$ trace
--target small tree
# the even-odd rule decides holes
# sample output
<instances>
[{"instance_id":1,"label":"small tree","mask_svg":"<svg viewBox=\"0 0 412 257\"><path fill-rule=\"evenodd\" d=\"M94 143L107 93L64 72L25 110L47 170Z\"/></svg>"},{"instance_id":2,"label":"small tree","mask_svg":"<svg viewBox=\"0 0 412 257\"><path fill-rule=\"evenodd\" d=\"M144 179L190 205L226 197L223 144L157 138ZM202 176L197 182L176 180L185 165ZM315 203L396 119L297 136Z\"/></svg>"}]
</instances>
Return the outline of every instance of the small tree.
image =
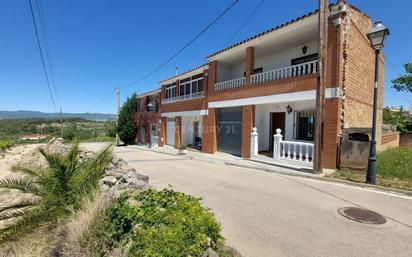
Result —
<instances>
[{"instance_id":1,"label":"small tree","mask_svg":"<svg viewBox=\"0 0 412 257\"><path fill-rule=\"evenodd\" d=\"M127 98L127 99L121 108L119 112L118 120L118 124L117 131L121 140L127 144L133 144L136 137L137 126L135 117L136 113L136 94L133 94L133 95Z\"/></svg>"},{"instance_id":2,"label":"small tree","mask_svg":"<svg viewBox=\"0 0 412 257\"><path fill-rule=\"evenodd\" d=\"M412 93L412 63L408 63L404 65L404 66L406 73L405 75L402 75L392 81L393 85L392 87L398 91L405 91L411 93Z\"/></svg>"}]
</instances>

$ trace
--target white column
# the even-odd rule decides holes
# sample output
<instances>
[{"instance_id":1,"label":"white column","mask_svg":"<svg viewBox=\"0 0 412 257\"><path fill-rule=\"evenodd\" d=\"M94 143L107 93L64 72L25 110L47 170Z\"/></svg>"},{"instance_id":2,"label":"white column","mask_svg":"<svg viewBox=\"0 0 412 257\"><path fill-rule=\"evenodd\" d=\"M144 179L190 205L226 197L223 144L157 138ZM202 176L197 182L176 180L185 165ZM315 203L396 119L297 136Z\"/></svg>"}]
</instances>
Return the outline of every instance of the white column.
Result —
<instances>
[{"instance_id":1,"label":"white column","mask_svg":"<svg viewBox=\"0 0 412 257\"><path fill-rule=\"evenodd\" d=\"M252 130L251 137L251 157L257 156L258 154L258 136L257 129L255 126Z\"/></svg>"},{"instance_id":2,"label":"white column","mask_svg":"<svg viewBox=\"0 0 412 257\"><path fill-rule=\"evenodd\" d=\"M276 160L280 160L281 154L281 142L282 140L281 129L277 128L279 129L276 129L276 133L277 134L273 135L274 139L273 150L273 158Z\"/></svg>"}]
</instances>

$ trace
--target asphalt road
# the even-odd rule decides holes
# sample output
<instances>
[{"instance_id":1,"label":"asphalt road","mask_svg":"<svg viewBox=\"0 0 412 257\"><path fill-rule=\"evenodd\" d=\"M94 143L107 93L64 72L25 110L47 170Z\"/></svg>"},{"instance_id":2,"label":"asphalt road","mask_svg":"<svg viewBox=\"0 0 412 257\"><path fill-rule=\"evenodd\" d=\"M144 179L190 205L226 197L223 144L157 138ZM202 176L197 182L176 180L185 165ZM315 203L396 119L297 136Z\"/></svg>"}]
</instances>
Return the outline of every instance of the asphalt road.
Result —
<instances>
[{"instance_id":1,"label":"asphalt road","mask_svg":"<svg viewBox=\"0 0 412 257\"><path fill-rule=\"evenodd\" d=\"M373 190L337 183L332 183L309 178L295 177L230 166L185 159L180 157L140 150L130 147L123 147L114 149L115 154L127 161L130 165L144 173L149 175L151 184L159 188L171 185L177 190L201 197L205 206L210 207L223 227L223 234L228 244L236 248L245 256L257 257L276 256L391 256L412 256L412 197L404 196L386 192ZM388 223L381 225L372 225L359 223L338 215L337 208L355 206L370 209L385 216ZM97 144L86 147L98 148Z\"/></svg>"}]
</instances>

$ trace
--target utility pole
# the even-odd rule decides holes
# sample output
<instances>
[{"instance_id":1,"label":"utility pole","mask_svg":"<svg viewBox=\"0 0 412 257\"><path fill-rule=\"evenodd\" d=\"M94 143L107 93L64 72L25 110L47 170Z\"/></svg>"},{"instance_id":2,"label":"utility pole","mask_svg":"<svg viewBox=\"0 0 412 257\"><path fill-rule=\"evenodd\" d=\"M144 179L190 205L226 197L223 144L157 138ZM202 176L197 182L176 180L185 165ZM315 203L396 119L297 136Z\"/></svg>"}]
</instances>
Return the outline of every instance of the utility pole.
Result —
<instances>
[{"instance_id":1,"label":"utility pole","mask_svg":"<svg viewBox=\"0 0 412 257\"><path fill-rule=\"evenodd\" d=\"M317 83L316 98L315 141L315 147L314 151L315 156L314 161L314 173L322 173L322 168L323 132L324 116L325 94L326 81L327 43L327 39L329 8L329 0L319 0L319 11L318 30L319 34L318 40L318 44L319 62Z\"/></svg>"},{"instance_id":2,"label":"utility pole","mask_svg":"<svg viewBox=\"0 0 412 257\"><path fill-rule=\"evenodd\" d=\"M61 135L61 139L63 139L63 122L62 111L62 107L60 107L60 131L61 129L60 133Z\"/></svg>"},{"instance_id":3,"label":"utility pole","mask_svg":"<svg viewBox=\"0 0 412 257\"><path fill-rule=\"evenodd\" d=\"M120 142L118 133L117 128L118 130L118 122L120 106L120 92L119 87L116 87L116 145L119 146Z\"/></svg>"}]
</instances>

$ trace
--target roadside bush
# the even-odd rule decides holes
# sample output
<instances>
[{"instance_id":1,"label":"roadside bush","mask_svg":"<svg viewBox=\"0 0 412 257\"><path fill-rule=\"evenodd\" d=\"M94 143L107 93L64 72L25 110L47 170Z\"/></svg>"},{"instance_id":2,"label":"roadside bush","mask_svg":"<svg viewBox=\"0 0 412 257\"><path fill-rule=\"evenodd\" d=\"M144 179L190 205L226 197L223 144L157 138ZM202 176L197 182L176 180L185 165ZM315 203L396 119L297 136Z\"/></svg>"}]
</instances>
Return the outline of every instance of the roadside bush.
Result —
<instances>
[{"instance_id":1,"label":"roadside bush","mask_svg":"<svg viewBox=\"0 0 412 257\"><path fill-rule=\"evenodd\" d=\"M14 142L10 140L0 140L0 150L2 151L7 150L7 149L12 147L14 144Z\"/></svg>"},{"instance_id":2,"label":"roadside bush","mask_svg":"<svg viewBox=\"0 0 412 257\"><path fill-rule=\"evenodd\" d=\"M221 229L212 212L202 207L198 198L168 189L160 191L152 189L138 194L123 194L106 209L106 219L99 218L98 224L93 224L91 231L83 236L81 240L84 246L95 249L91 256L109 256L109 251L102 253L102 249L108 249L103 244L110 242L110 252L119 250L130 257L144 257L169 256L174 257L201 256L209 246L217 252L223 246L224 240L220 235ZM89 241L98 241L99 246ZM105 227L105 233L100 232ZM94 237L98 235L99 241Z\"/></svg>"},{"instance_id":3,"label":"roadside bush","mask_svg":"<svg viewBox=\"0 0 412 257\"><path fill-rule=\"evenodd\" d=\"M78 145L74 145L67 154L62 155L54 153L49 153L42 149L40 151L47 163L47 167L16 167L15 171L23 172L24 176L7 178L0 180L0 188L7 189L16 189L28 195L7 206L1 206L0 211L0 221L6 221L8 225L0 229L0 243L10 239L14 239L21 235L32 231L40 225L46 222L53 222L72 213L72 210L76 210L80 208L82 199L91 195L96 191L99 185L99 180L104 173L104 171L111 161L111 151L109 147L82 162L79 160L79 149Z\"/></svg>"},{"instance_id":4,"label":"roadside bush","mask_svg":"<svg viewBox=\"0 0 412 257\"><path fill-rule=\"evenodd\" d=\"M377 159L377 168L379 175L385 178L396 178L400 180L407 180L412 181L412 149L400 147L401 148L392 148L378 154Z\"/></svg>"}]
</instances>

